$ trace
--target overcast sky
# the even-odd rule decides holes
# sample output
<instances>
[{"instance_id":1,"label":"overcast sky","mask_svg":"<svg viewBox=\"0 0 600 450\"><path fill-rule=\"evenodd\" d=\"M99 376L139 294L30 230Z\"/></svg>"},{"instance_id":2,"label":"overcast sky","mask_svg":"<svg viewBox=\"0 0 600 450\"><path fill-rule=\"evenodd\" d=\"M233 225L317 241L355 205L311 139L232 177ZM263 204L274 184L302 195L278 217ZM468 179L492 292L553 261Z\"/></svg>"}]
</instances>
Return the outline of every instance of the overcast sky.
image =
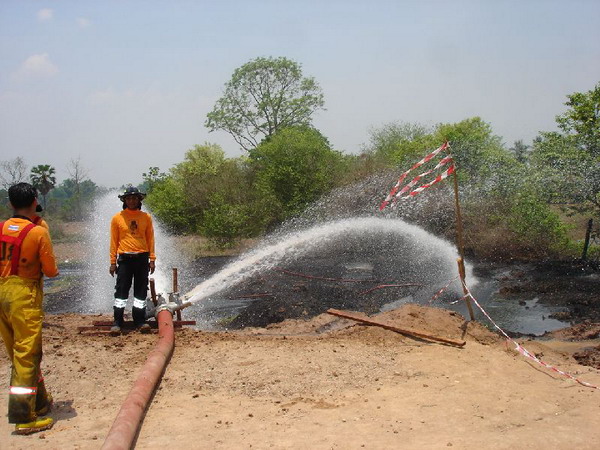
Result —
<instances>
[{"instance_id":1,"label":"overcast sky","mask_svg":"<svg viewBox=\"0 0 600 450\"><path fill-rule=\"evenodd\" d=\"M234 140L224 132L209 133L203 124L234 70L255 57L284 56L302 64L304 75L314 77L323 89L327 109L315 115L314 123L337 150L356 154L369 139L369 130L391 122L416 122L428 125L479 116L489 123L509 147L518 138L528 143L541 131L555 130L555 116L565 111L566 94L589 91L600 79L600 0L439 1L321 0L226 1L80 0L0 0L0 161L23 157L28 165L51 164L56 168L59 181L68 177L69 162L78 158L92 180L107 187L140 182L142 172L155 165L166 171L184 158L185 151L197 144L216 142L233 158L242 154Z\"/></svg>"}]
</instances>

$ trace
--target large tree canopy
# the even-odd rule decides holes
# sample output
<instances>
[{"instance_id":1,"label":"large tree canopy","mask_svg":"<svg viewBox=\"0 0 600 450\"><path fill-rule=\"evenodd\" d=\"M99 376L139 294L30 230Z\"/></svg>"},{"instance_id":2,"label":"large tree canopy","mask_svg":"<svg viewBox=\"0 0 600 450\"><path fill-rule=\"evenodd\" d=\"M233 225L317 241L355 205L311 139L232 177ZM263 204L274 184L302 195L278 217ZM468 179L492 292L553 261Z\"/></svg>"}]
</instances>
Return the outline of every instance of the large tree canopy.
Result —
<instances>
[{"instance_id":1,"label":"large tree canopy","mask_svg":"<svg viewBox=\"0 0 600 450\"><path fill-rule=\"evenodd\" d=\"M235 70L230 81L226 84L224 94L216 103L212 112L208 113L205 124L211 131L222 130L228 132L243 149L248 150L256 147L263 138L271 136L280 129L292 126L309 124L313 113L324 106L323 94L317 82L312 77L303 77L300 64L284 57L274 58L258 57Z\"/></svg>"}]
</instances>

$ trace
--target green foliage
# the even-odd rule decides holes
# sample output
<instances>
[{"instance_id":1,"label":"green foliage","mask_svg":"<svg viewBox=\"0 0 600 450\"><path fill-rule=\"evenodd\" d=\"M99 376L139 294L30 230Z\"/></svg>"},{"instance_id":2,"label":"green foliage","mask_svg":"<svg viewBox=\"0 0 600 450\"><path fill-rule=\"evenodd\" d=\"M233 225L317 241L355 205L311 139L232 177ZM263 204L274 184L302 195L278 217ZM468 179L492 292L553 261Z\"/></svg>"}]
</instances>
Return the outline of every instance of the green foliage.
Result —
<instances>
[{"instance_id":1,"label":"green foliage","mask_svg":"<svg viewBox=\"0 0 600 450\"><path fill-rule=\"evenodd\" d=\"M371 130L370 143L367 149L367 154L374 155L377 160L382 161L390 167L409 167L424 156L424 149L433 150L446 141L450 142L452 155L463 179L482 179L487 178L502 165L511 165L515 163L515 158L506 151L502 145L500 137L494 135L490 125L477 116L457 123L449 124L438 124L431 130L419 124L396 123L386 124L382 128Z\"/></svg>"},{"instance_id":2,"label":"green foliage","mask_svg":"<svg viewBox=\"0 0 600 450\"><path fill-rule=\"evenodd\" d=\"M77 183L73 178L66 179L52 191L48 197L48 209L58 213L59 218L66 221L80 221L86 219L92 213L93 203L96 195L100 193L98 186L92 180L87 180Z\"/></svg>"},{"instance_id":3,"label":"green foliage","mask_svg":"<svg viewBox=\"0 0 600 450\"><path fill-rule=\"evenodd\" d=\"M595 157L600 157L600 83L598 83L593 90L583 93L574 93L567 96L569 100L565 103L570 109L562 115L556 116L556 121L558 125L565 134L573 136L584 151Z\"/></svg>"},{"instance_id":4,"label":"green foliage","mask_svg":"<svg viewBox=\"0 0 600 450\"><path fill-rule=\"evenodd\" d=\"M262 197L270 199L271 213L276 220L284 220L299 213L309 204L333 188L343 172L345 160L340 153L331 149L326 138L314 128L306 127L290 127L281 130L249 153L256 169L256 188Z\"/></svg>"},{"instance_id":5,"label":"green foliage","mask_svg":"<svg viewBox=\"0 0 600 450\"><path fill-rule=\"evenodd\" d=\"M55 187L56 183L55 173L55 169L49 165L39 165L32 168L31 171L30 177L32 185L41 193L43 199L44 209L46 206L46 197L49 192Z\"/></svg>"},{"instance_id":6,"label":"green foliage","mask_svg":"<svg viewBox=\"0 0 600 450\"><path fill-rule=\"evenodd\" d=\"M524 245L531 244L537 247L546 248L557 251L565 248L568 242L567 232L567 228L561 221L558 215L550 209L548 205L532 191L525 191L518 193L509 206L507 221L510 229L516 233Z\"/></svg>"},{"instance_id":7,"label":"green foliage","mask_svg":"<svg viewBox=\"0 0 600 450\"><path fill-rule=\"evenodd\" d=\"M440 143L434 143L431 134L431 130L424 126L419 124L403 123L388 123L379 128L374 128L370 130L370 142L366 149L368 154L372 155L375 159L392 166L405 165L418 158L423 148L440 145Z\"/></svg>"},{"instance_id":8,"label":"green foliage","mask_svg":"<svg viewBox=\"0 0 600 450\"><path fill-rule=\"evenodd\" d=\"M510 150L518 161L523 164L527 164L529 159L530 146L524 144L522 140L516 140Z\"/></svg>"},{"instance_id":9,"label":"green foliage","mask_svg":"<svg viewBox=\"0 0 600 450\"><path fill-rule=\"evenodd\" d=\"M582 177L590 163L590 156L579 149L572 137L566 136L556 132L547 132L534 139L531 163L541 192L547 202L561 204L580 203L584 201L585 195L582 189L589 185L585 183Z\"/></svg>"},{"instance_id":10,"label":"green foliage","mask_svg":"<svg viewBox=\"0 0 600 450\"><path fill-rule=\"evenodd\" d=\"M253 174L245 158L227 159L223 151L217 144L206 144L202 146L196 145L186 153L185 160L172 168L169 174L154 183L145 201L159 220L176 232L200 232L219 246L230 245L237 238L256 235L262 231L269 218L264 213L264 201L251 186Z\"/></svg>"},{"instance_id":11,"label":"green foliage","mask_svg":"<svg viewBox=\"0 0 600 450\"><path fill-rule=\"evenodd\" d=\"M159 167L154 166L149 168L148 172L142 173L142 176L144 181L140 189L143 192L149 193L153 188L157 184L163 181L167 178L167 174L160 171Z\"/></svg>"},{"instance_id":12,"label":"green foliage","mask_svg":"<svg viewBox=\"0 0 600 450\"><path fill-rule=\"evenodd\" d=\"M176 180L181 184L189 200L189 204L193 206L194 211L198 213L209 206L209 195L217 189L220 181L220 171L226 160L224 152L219 145L206 143L204 146L197 145L187 151L183 162L176 165L171 171Z\"/></svg>"},{"instance_id":13,"label":"green foliage","mask_svg":"<svg viewBox=\"0 0 600 450\"><path fill-rule=\"evenodd\" d=\"M492 127L477 116L454 124L439 124L433 134L435 141L439 143L449 141L451 146L451 150L455 163L463 178L477 180L483 180L488 179L505 164L511 164L513 158L502 145L501 138L493 134Z\"/></svg>"},{"instance_id":14,"label":"green foliage","mask_svg":"<svg viewBox=\"0 0 600 450\"><path fill-rule=\"evenodd\" d=\"M226 83L224 95L216 103L212 112L208 113L205 126L212 131L221 130L228 132L243 149L248 150L256 147L262 138L271 136L279 130L286 127L309 124L313 113L324 106L323 93L313 77L303 77L300 64L284 57L274 58L260 57L250 61L234 71L231 80Z\"/></svg>"},{"instance_id":15,"label":"green foliage","mask_svg":"<svg viewBox=\"0 0 600 450\"><path fill-rule=\"evenodd\" d=\"M227 129L249 151L247 158L228 159L217 145L196 146L186 153L185 160L165 174L153 167L143 177L150 193L147 200L156 215L179 231L203 233L215 245L222 248L233 245L238 238L256 236L273 226L304 211L308 205L337 187L362 180L390 168L405 170L448 139L458 171L465 224L467 251L485 257L553 257L570 254L573 246L567 236L567 228L550 204L555 203L600 208L600 160L597 151L597 90L569 96L570 111L557 118L561 132L541 133L530 148L519 140L508 150L487 122L476 116L456 123L442 123L430 128L418 124L392 123L371 131L370 142L362 155L345 156L331 149L327 139L308 124L313 109L305 109L304 119L289 123L280 121L282 110L276 109L289 99L289 90L280 94L283 103L272 103L275 91L282 87L279 70L292 61L259 58L237 70L206 124L212 129ZM419 205L406 214L410 219L437 226L438 232L451 238L453 225L447 214L453 204L447 182L445 189L432 190ZM320 91L312 108L323 106ZM299 79L302 74L290 68L291 79ZM425 165L423 171L433 167Z\"/></svg>"},{"instance_id":16,"label":"green foliage","mask_svg":"<svg viewBox=\"0 0 600 450\"><path fill-rule=\"evenodd\" d=\"M377 155L391 163L407 169L447 139L450 143L450 149L458 169L468 251L485 257L508 257L529 255L546 256L565 249L567 240L566 229L558 217L550 208L537 184L539 180L534 169L527 164L527 147L520 141L516 142L517 151L505 149L499 137L494 134L490 125L479 118L475 117L451 124L439 124L430 131L415 125L388 125L372 133L370 155ZM422 223L429 223L429 215L440 211L431 211L425 201L421 217L412 217ZM437 233L443 232L443 221L438 217L430 227L437 227ZM445 196L434 201L438 209L450 204L444 204ZM439 160L435 159L422 167L421 172L430 169ZM448 238L452 238L454 232L450 226ZM434 193L430 191L427 195L430 200Z\"/></svg>"},{"instance_id":17,"label":"green foliage","mask_svg":"<svg viewBox=\"0 0 600 450\"><path fill-rule=\"evenodd\" d=\"M594 89L585 93L575 93L567 96L569 101L565 104L571 108L564 114L556 118L558 124L563 133L555 132L543 132L534 142L531 160L542 188L548 201L560 203L573 210L581 212L589 211L600 215L600 83Z\"/></svg>"},{"instance_id":18,"label":"green foliage","mask_svg":"<svg viewBox=\"0 0 600 450\"><path fill-rule=\"evenodd\" d=\"M203 218L200 224L199 229L203 235L207 237L219 248L225 248L232 247L239 238L246 237L252 234L252 209L251 205L231 203L231 199L220 192L215 192L210 196L209 203L209 207L204 211Z\"/></svg>"},{"instance_id":19,"label":"green foliage","mask_svg":"<svg viewBox=\"0 0 600 450\"><path fill-rule=\"evenodd\" d=\"M186 232L194 228L197 218L197 214L194 214L188 204L183 185L174 176L168 176L156 183L146 197L145 202L150 208L154 216L174 232Z\"/></svg>"}]
</instances>

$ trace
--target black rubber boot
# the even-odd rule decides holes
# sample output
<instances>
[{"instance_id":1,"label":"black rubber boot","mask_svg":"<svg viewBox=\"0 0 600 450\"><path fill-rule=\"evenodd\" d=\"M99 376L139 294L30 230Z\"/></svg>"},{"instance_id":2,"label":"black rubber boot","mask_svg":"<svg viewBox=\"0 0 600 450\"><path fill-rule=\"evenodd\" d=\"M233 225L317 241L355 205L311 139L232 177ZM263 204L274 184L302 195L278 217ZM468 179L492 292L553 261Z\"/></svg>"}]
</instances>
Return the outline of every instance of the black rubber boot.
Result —
<instances>
[{"instance_id":1,"label":"black rubber boot","mask_svg":"<svg viewBox=\"0 0 600 450\"><path fill-rule=\"evenodd\" d=\"M146 312L145 308L139 308L133 307L132 310L132 315L134 323L134 326L139 329L143 329L144 330L149 329L149 327L146 323Z\"/></svg>"},{"instance_id":2,"label":"black rubber boot","mask_svg":"<svg viewBox=\"0 0 600 450\"><path fill-rule=\"evenodd\" d=\"M116 334L120 333L122 328L124 324L124 312L125 308L118 308L114 306L113 305L114 319L114 323L110 331L115 334Z\"/></svg>"}]
</instances>

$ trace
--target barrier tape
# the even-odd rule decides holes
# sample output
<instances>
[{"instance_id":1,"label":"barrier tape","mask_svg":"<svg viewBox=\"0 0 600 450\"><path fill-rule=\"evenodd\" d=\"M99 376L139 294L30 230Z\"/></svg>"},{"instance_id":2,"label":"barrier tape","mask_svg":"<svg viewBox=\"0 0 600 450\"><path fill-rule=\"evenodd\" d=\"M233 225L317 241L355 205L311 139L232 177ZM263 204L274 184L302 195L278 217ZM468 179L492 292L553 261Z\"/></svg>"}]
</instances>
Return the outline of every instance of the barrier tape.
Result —
<instances>
[{"instance_id":1,"label":"barrier tape","mask_svg":"<svg viewBox=\"0 0 600 450\"><path fill-rule=\"evenodd\" d=\"M518 343L504 332L489 315L474 297L464 282L463 285L467 293L464 297L469 297L498 331L509 341L513 344L518 352L525 357L530 359L544 367L572 380L582 385L583 386L595 389L600 389L599 387L581 380L576 377L553 366L541 360Z\"/></svg>"},{"instance_id":2,"label":"barrier tape","mask_svg":"<svg viewBox=\"0 0 600 450\"><path fill-rule=\"evenodd\" d=\"M455 172L455 166L451 165L447 170L439 175L432 181L415 189L411 192L404 198L412 197L418 194L425 189L430 187L446 178L450 175Z\"/></svg>"},{"instance_id":3,"label":"barrier tape","mask_svg":"<svg viewBox=\"0 0 600 450\"><path fill-rule=\"evenodd\" d=\"M416 176L398 192L395 196L396 198L401 197L404 193L408 191L422 178L428 175L447 164L453 161L452 156L447 156L442 158L438 164L433 168Z\"/></svg>"},{"instance_id":4,"label":"barrier tape","mask_svg":"<svg viewBox=\"0 0 600 450\"><path fill-rule=\"evenodd\" d=\"M456 277L452 279L441 289L432 296L428 303L431 304L447 289L450 288L448 287L460 277L456 275ZM450 303L454 305L455 302Z\"/></svg>"},{"instance_id":5,"label":"barrier tape","mask_svg":"<svg viewBox=\"0 0 600 450\"><path fill-rule=\"evenodd\" d=\"M446 141L445 143L435 150L426 156L401 175L399 179L395 185L391 190L388 195L385 199L381 204L379 208L380 211L384 209L396 195L402 183L407 176L410 172L424 164L429 161L441 152L448 149L449 145Z\"/></svg>"}]
</instances>

